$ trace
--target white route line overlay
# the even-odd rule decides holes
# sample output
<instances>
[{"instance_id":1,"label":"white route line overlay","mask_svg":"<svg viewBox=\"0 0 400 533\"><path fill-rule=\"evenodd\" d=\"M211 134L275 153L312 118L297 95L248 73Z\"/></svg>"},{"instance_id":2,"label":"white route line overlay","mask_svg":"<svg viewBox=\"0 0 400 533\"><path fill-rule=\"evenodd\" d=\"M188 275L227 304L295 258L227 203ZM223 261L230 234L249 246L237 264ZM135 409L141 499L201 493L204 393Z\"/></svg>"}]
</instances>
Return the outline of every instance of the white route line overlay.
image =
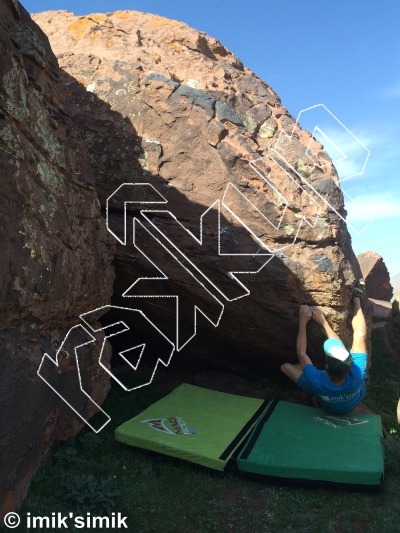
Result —
<instances>
[{"instance_id":1,"label":"white route line overlay","mask_svg":"<svg viewBox=\"0 0 400 533\"><path fill-rule=\"evenodd\" d=\"M106 225L107 229L121 244L126 245L127 230L126 232L127 225L126 214L127 208L127 204L131 203L142 204L167 203L169 202L156 190L154 186L149 183L123 183L107 198L106 203ZM159 198L158 200L135 200L135 199L124 201L124 238L122 241L119 236L112 231L109 225L109 202L113 196L114 196L123 188L137 188L140 187L145 187L151 189L155 196Z\"/></svg>"},{"instance_id":2,"label":"white route line overlay","mask_svg":"<svg viewBox=\"0 0 400 533\"><path fill-rule=\"evenodd\" d=\"M77 353L77 349L96 340L83 326L77 325L70 329L56 354L55 360L45 353L38 369L37 374L91 429L97 433L110 421L110 417L95 403L87 393L83 390ZM93 339L74 347L76 366L78 372L80 389L108 420L97 430L59 394L57 390L41 376L40 372L45 358L49 359L58 369L59 363L59 355L68 336L74 328L81 328ZM120 186L107 198L106 209L106 221L107 229L121 244L126 245L127 228L126 211L128 203L151 204L168 202L150 183L125 183ZM108 337L104 338L99 358L99 365L126 390L135 390L151 383L159 363L168 367L175 349L180 350L196 335L197 317L197 311L201 312L214 326L218 326L224 310L224 306L171 252L142 225L143 229L165 249L223 308L215 322L202 311L198 306L194 306L194 334L180 347L179 342L179 297L175 295L168 296L152 295L146 295L146 297L169 297L176 298L176 327L177 349L174 343L163 334L144 314L140 309L120 307L120 309L138 312L173 346L167 363L158 358L149 382L129 389L124 386L101 361L105 342ZM250 291L232 274L237 273L258 273L272 258L274 254L295 243L304 219L312 228L316 224L322 207L301 187L311 200L318 205L319 209L313 224L303 215L292 243L280 248L270 248L238 217L225 200L229 187L233 187L266 221L276 229L280 227L289 202L254 166L255 162L265 158L259 158L248 163L252 169L286 201L284 212L277 227L266 217L230 182L227 186L222 199L222 204L231 214L255 238L262 248L266 249L273 255L256 271L246 272L242 271L228 272L228 276L232 278L244 288L248 295ZM109 228L109 200L123 187L133 188L138 186L151 188L158 200L129 200L124 202L124 239L122 240ZM299 114L290 136L281 131L276 143L274 151L277 155L300 179L304 183L347 224L357 233L359 232L346 221L342 215L304 178L293 167L278 151L279 143L284 136L292 138L302 113L321 106L367 151L368 155L361 171L345 179L358 175L363 173L370 154L369 150L321 103L302 110ZM145 344L141 344L119 353L119 354L136 372L145 348ZM218 203L218 255L237 255L250 256L261 255L266 256L270 254L220 254L220 201L218 200L202 214L200 222L201 238L197 239L192 233L184 228L201 246L202 240L202 218L213 207ZM186 260L215 288L223 294L187 257L156 227L146 215L146 213L161 212L156 210L141 210L142 215ZM122 354L137 348L142 348L141 352L136 365L132 365ZM143 297L139 295L125 295L140 279L167 279L164 273L140 250L143 254L163 276L155 278L140 278L131 285L123 295L125 297ZM316 125L313 133L318 130L335 148L343 156L340 161L349 157ZM102 329L106 332L108 326L94 330L83 317L106 307L116 307L114 306L104 306L79 316L95 333ZM122 321L111 326L120 325L127 329L109 335L109 338L130 328ZM309 151L311 140L305 153L317 167L323 168L312 159ZM281 166L276 159L270 156L266 156L279 166L289 177L293 179ZM133 218L133 238L135 235L135 224L140 223L139 219ZM356 205L355 201L342 188L342 192ZM171 212L167 211L180 225L184 227ZM146 142L158 144L158 142L148 138ZM374 221L370 218L370 221L362 232ZM340 184L336 184L340 189Z\"/></svg>"},{"instance_id":3,"label":"white route line overlay","mask_svg":"<svg viewBox=\"0 0 400 533\"><path fill-rule=\"evenodd\" d=\"M340 178L341 182L345 181L359 175L363 174L370 155L370 151L347 127L323 104L316 104L300 111L294 127L292 131L292 136L299 123L301 114L308 111L321 107L343 128L362 149L366 151L366 158L360 171L349 176ZM315 137L314 133L317 131L334 146L343 157L332 161L333 164L347 159L350 157L339 148L335 142L317 126L315 126L311 136ZM327 165L319 165L313 158L309 150L313 139L311 137L307 147L306 154L314 163L318 168L322 168ZM276 145L277 148L279 138Z\"/></svg>"},{"instance_id":4,"label":"white route line overlay","mask_svg":"<svg viewBox=\"0 0 400 533\"><path fill-rule=\"evenodd\" d=\"M260 216L266 220L274 229L279 229L283 221L287 209L290 203L274 184L269 181L261 171L256 168L255 163L266 159L270 159L274 163L293 181L295 181L291 175L282 167L276 159L268 155L249 162L249 166L260 176L262 180L266 183L283 199L286 204L278 224L276 225L271 221L249 200L246 197L234 184L229 183L225 191L222 202L224 206L253 236L261 246L267 249L275 255L285 249L294 245L297 240L298 235L303 224L305 221L311 228L315 227L321 211L321 207L302 186L295 182L298 187L307 195L310 203L314 203L319 208L315 215L315 219L313 223L308 221L306 216L303 215L299 222L297 230L292 242L284 246L271 248L258 237L254 231L239 218L229 206L225 199L229 188L233 188L244 200L249 203L252 208L258 212Z\"/></svg>"},{"instance_id":5,"label":"white route line overlay","mask_svg":"<svg viewBox=\"0 0 400 533\"><path fill-rule=\"evenodd\" d=\"M218 326L224 310L224 306L207 288L196 276L179 261L174 254L145 227L141 223L138 219L134 218L133 221L133 235L135 238L135 227L137 224L151 236L167 253L171 255L192 278L209 294L211 298L215 300L217 304L222 308L219 314L216 323L201 309L196 305L194 307L194 333L182 346L179 341L179 295L131 295L127 294L136 284L142 280L163 280L170 279L164 273L146 254L136 243L134 239L133 243L136 247L143 255L162 275L161 277L139 278L122 294L123 297L128 298L176 298L176 340L175 349L179 351L196 335L197 329L197 310L215 327ZM151 320L146 319L151 323Z\"/></svg>"},{"instance_id":6,"label":"white route line overlay","mask_svg":"<svg viewBox=\"0 0 400 533\"><path fill-rule=\"evenodd\" d=\"M104 338L99 358L99 365L127 392L138 389L151 383L159 363L163 364L166 368L170 364L172 356L176 347L146 316L140 309L135 309L117 306L106 305L80 315L81 320L94 332L97 333L103 331L106 333L108 329L120 325L123 329L114 332ZM86 316L106 308L127 311L138 311L142 316L171 346L171 352L166 363L162 359L158 359L149 382L147 383L130 388L127 388L108 368L102 361L102 356L106 341L110 338L126 331L130 331L131 328L122 320L101 328L95 329L85 318ZM117 353L135 371L139 368L140 361L147 344L142 343ZM132 351L139 348L142 348L136 365L133 365L123 354L129 351Z\"/></svg>"},{"instance_id":7,"label":"white route line overlay","mask_svg":"<svg viewBox=\"0 0 400 533\"><path fill-rule=\"evenodd\" d=\"M234 274L258 274L274 256L272 253L241 253L235 254L221 253L221 222L221 204L220 200L216 200L200 217L200 238L198 238L185 227L170 211L156 210L141 210L141 214L151 225L155 229L167 240L169 244L183 256L201 276L203 276L227 301L234 301L249 295L251 293L247 288ZM252 257L264 257L269 258L256 270L236 270L227 272L228 277L236 281L244 290L246 293L235 298L228 298L216 284L200 270L198 266L192 262L188 255L183 252L158 228L146 214L149 213L168 213L171 217L180 227L186 231L189 236L195 240L201 247L203 243L203 218L210 210L218 208L218 225L217 230L218 252L218 256L227 257L233 256ZM176 261L180 263L179 259L171 253L171 251L164 247L174 257ZM249 231L247 227L242 221L242 225ZM194 274L188 271L200 283Z\"/></svg>"},{"instance_id":8,"label":"white route line overlay","mask_svg":"<svg viewBox=\"0 0 400 533\"><path fill-rule=\"evenodd\" d=\"M98 360L99 364L124 390L129 392L150 384L160 363L166 367L170 364L175 348L174 344L147 318L141 310L115 306L107 305L95 309L80 315L81 320L96 334L104 330L105 335ZM147 383L142 384L129 389L103 364L102 359L104 349L106 341L111 337L130 330L130 329L123 321L119 321L105 327L96 329L83 317L101 310L109 308L131 311L136 311L140 313L146 321L150 323L158 332L171 346L171 351L166 363L160 359L157 360L150 379ZM99 406L83 388L77 349L98 340L84 327L80 323L78 325L71 327L57 351L55 360L45 352L37 371L37 375L67 404L78 417L82 420L96 433L100 432L111 420L110 416ZM63 351L65 343L70 334L75 329L79 329L84 331L92 340L87 341L75 346L74 347L76 365L76 369L78 374L79 386L81 391L107 420L102 426L97 429L91 425L89 421L84 418L57 390L41 374L41 370L45 360L49 361L57 368L59 368L59 356ZM118 353L125 360L128 365L136 371L140 363L146 344L141 344ZM133 365L122 355L127 352L138 348L142 348L141 352L136 365ZM107 329L114 328L119 325L123 327L119 330L107 335Z\"/></svg>"},{"instance_id":9,"label":"white route line overlay","mask_svg":"<svg viewBox=\"0 0 400 533\"><path fill-rule=\"evenodd\" d=\"M371 217L368 222L360 232L330 203L313 187L310 182L295 170L292 166L283 156L278 153L279 158L302 180L303 184L304 183L313 190L316 195L323 200L326 205L353 230L356 234L360 235L362 233L372 224L374 220ZM350 199L353 204L358 206L359 205L345 190L341 188L340 184L333 182L337 187L341 189L343 194ZM295 240L297 239L298 231L296 234ZM308 224L313 227L315 225ZM274 161L278 164L276 160ZM282 247L284 248L288 246Z\"/></svg>"},{"instance_id":10,"label":"white route line overlay","mask_svg":"<svg viewBox=\"0 0 400 533\"><path fill-rule=\"evenodd\" d=\"M273 150L277 155L292 171L324 201L352 230L358 235L362 233L371 225L374 220L370 217L367 224L359 231L348 221L313 187L310 182L297 172L283 156L279 151L279 145L285 137L290 140L293 136L297 127L300 127L299 121L302 113L321 107L358 143L367 153L364 163L361 170L344 178L340 178L340 182L334 182L337 187L341 189L342 193L356 206L360 205L341 187L340 183L359 175L363 174L370 155L370 151L365 146L324 104L317 104L300 111L297 118L296 122L293 127L291 135L289 135L285 132L281 131ZM318 126L314 126L313 135L317 129L344 157L331 162L333 163L349 158ZM319 165L312 157L309 150L313 139L311 138L307 147L306 154L316 167L321 168L327 165Z\"/></svg>"},{"instance_id":11,"label":"white route line overlay","mask_svg":"<svg viewBox=\"0 0 400 533\"><path fill-rule=\"evenodd\" d=\"M82 384L77 349L81 347L96 341L96 338L85 328L79 324L70 328L58 350L57 349L55 360L45 352L37 371L37 375L73 410L78 417L82 420L96 433L100 432L108 423L111 419L107 413L89 396L82 387ZM42 376L40 372L43 364L46 359L55 365L55 367L59 368L59 356L63 349L64 344L71 332L77 328L82 329L93 339L74 347L76 366L78 374L79 384L80 388L84 395L88 397L91 403L95 405L102 414L108 419L100 428L96 430L65 398Z\"/></svg>"}]
</instances>

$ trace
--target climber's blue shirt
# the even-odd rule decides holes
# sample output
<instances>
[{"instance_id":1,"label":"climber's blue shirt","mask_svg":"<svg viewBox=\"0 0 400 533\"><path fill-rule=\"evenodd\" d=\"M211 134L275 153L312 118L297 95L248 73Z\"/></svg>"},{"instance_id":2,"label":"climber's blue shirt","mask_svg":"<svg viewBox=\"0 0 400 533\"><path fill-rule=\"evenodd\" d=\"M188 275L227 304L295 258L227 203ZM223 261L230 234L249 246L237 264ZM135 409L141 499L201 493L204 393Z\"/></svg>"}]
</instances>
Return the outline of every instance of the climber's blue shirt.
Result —
<instances>
[{"instance_id":1,"label":"climber's blue shirt","mask_svg":"<svg viewBox=\"0 0 400 533\"><path fill-rule=\"evenodd\" d=\"M364 396L366 391L365 383L366 379L366 366L368 357L366 353L351 353L354 361L350 371L346 377L344 383L338 386L330 380L327 371L316 370L311 364L306 365L297 382L300 387L317 396L326 411L332 414L338 415L347 413L357 406Z\"/></svg>"}]
</instances>

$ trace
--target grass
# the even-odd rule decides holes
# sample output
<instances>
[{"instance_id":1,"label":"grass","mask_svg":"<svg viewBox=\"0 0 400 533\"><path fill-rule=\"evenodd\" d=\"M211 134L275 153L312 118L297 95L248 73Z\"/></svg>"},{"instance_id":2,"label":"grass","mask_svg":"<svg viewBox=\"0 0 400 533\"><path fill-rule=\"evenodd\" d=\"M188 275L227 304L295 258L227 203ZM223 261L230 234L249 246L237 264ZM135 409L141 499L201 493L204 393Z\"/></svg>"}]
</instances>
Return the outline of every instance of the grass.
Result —
<instances>
[{"instance_id":1,"label":"grass","mask_svg":"<svg viewBox=\"0 0 400 533\"><path fill-rule=\"evenodd\" d=\"M122 445L113 440L113 431L120 423L134 416L136 410L145 408L165 394L165 382L161 381L126 394L117 386L113 386L104 406L113 420L97 435L86 429L53 452L33 479L27 498L19 511L23 521L29 511L32 516L45 516L55 512L81 514L104 515L112 511L119 512L128 517L129 533L201 533L210 531L258 533L277 532L355 532L398 532L400 516L400 436L395 413L400 390L400 364L391 357L382 345L380 330L373 330L373 364L370 374L370 384L365 403L375 412L379 412L391 438L385 441L386 457L386 487L382 493L358 493L341 490L311 489L276 486L244 479L231 472L222 476L188 463L158 456ZM273 395L285 399L297 393L295 387L282 381L282 386L272 386ZM268 391L271 380L254 382L255 388L265 386ZM71 527L67 531L94 531ZM27 531L24 525L14 531ZM52 529L41 529L50 533Z\"/></svg>"}]
</instances>

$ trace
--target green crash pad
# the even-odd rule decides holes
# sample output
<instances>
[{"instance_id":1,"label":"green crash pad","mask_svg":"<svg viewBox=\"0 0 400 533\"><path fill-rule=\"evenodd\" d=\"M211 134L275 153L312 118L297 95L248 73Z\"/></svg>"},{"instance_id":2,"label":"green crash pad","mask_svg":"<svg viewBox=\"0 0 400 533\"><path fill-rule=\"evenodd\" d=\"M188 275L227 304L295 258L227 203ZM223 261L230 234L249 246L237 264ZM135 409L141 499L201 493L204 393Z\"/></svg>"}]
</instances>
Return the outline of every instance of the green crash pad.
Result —
<instances>
[{"instance_id":1,"label":"green crash pad","mask_svg":"<svg viewBox=\"0 0 400 533\"><path fill-rule=\"evenodd\" d=\"M312 485L330 485L338 484L349 488L378 489L382 487L384 475L384 454L382 442L382 429L380 416L372 414L359 414L340 416L332 416L320 409L274 400L264 412L237 458L237 465L240 472L273 481L295 481Z\"/></svg>"},{"instance_id":2,"label":"green crash pad","mask_svg":"<svg viewBox=\"0 0 400 533\"><path fill-rule=\"evenodd\" d=\"M115 439L119 442L187 460L216 470L223 471L239 445L248 435L267 405L263 400L224 393L186 384L182 384L169 394L149 407L137 416L119 426L115 431Z\"/></svg>"}]
</instances>

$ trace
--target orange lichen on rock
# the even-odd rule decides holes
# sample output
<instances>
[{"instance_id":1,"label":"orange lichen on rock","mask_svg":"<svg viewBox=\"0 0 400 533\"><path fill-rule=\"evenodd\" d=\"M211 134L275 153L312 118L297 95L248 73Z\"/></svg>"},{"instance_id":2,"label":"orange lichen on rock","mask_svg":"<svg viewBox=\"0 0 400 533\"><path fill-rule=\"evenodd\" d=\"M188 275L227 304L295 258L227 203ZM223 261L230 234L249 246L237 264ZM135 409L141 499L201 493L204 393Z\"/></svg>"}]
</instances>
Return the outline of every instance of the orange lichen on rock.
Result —
<instances>
[{"instance_id":1,"label":"orange lichen on rock","mask_svg":"<svg viewBox=\"0 0 400 533\"><path fill-rule=\"evenodd\" d=\"M162 26L162 27L166 26L175 27L184 27L188 26L185 23L170 19L165 18L158 15L153 15L149 21L149 25L158 26Z\"/></svg>"},{"instance_id":2,"label":"orange lichen on rock","mask_svg":"<svg viewBox=\"0 0 400 533\"><path fill-rule=\"evenodd\" d=\"M183 47L175 42L173 42L168 45L172 48L172 49L180 53L184 52L183 51Z\"/></svg>"},{"instance_id":3,"label":"orange lichen on rock","mask_svg":"<svg viewBox=\"0 0 400 533\"><path fill-rule=\"evenodd\" d=\"M67 28L74 36L76 40L82 39L87 31L91 29L93 25L93 21L90 19L86 17L79 17L76 22L70 24Z\"/></svg>"},{"instance_id":4,"label":"orange lichen on rock","mask_svg":"<svg viewBox=\"0 0 400 533\"><path fill-rule=\"evenodd\" d=\"M108 17L104 14L98 13L94 13L96 14L91 14L88 18L97 23L100 23L106 21Z\"/></svg>"}]
</instances>

